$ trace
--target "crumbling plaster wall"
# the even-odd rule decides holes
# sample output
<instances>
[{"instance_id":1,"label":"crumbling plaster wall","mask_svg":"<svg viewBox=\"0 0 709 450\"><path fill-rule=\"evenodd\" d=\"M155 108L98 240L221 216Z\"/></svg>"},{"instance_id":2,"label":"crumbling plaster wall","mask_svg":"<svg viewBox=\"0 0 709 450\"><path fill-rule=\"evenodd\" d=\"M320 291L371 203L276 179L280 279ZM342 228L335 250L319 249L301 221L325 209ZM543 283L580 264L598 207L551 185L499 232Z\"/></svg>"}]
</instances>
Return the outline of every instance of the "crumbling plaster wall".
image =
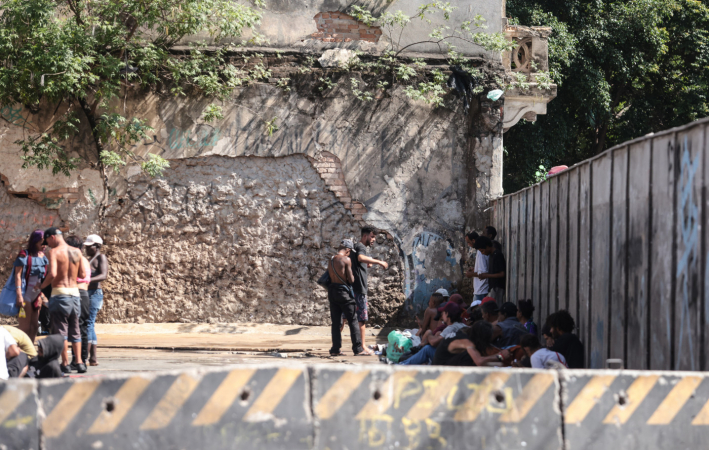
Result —
<instances>
[{"instance_id":1,"label":"crumbling plaster wall","mask_svg":"<svg viewBox=\"0 0 709 450\"><path fill-rule=\"evenodd\" d=\"M276 158L211 156L176 160L164 177L151 179L141 174L128 178L124 196L108 208L105 229L110 241L111 276L105 287L108 299L100 316L107 321L170 322L224 322L245 321L326 325L330 322L326 292L314 282L325 270L329 257L342 238L358 236L359 224L332 192L328 192L324 181L305 155L295 155ZM373 256L390 262L389 270L372 269L372 317L381 325L397 314L403 300L400 290L402 271L396 246L382 235L372 247Z\"/></svg>"},{"instance_id":2,"label":"crumbling plaster wall","mask_svg":"<svg viewBox=\"0 0 709 450\"><path fill-rule=\"evenodd\" d=\"M19 170L19 149L3 136L0 146L7 157L0 161L0 169L17 187L20 179L30 179L29 188L48 182L74 187L79 201L61 205L57 211L67 229L83 235L98 231L106 237L108 254L117 265L107 286L106 311L100 320L153 321L251 320L284 323L327 323L327 313L314 281L337 240L357 234L354 230L363 222L384 230L374 254L386 256L394 268L373 277L372 318L380 324L408 317L424 308L430 293L441 287L462 289L460 260L464 231L483 225L480 205L488 200L502 177L494 178L501 163L501 128L496 128L495 109L488 107L488 117L479 122L464 113L461 100L454 94L446 95L444 107L435 108L408 98L400 88L380 93L374 102L362 102L353 97L348 83L352 74L333 76L334 88L319 90L320 71L296 78L288 92L268 82L242 88L237 95L223 104L225 117L217 123L205 124L200 118L209 100L196 97L180 99L154 92L135 92L128 95L127 113L147 118L155 133L132 149L139 155L156 153L171 160L172 167L149 188L136 166L128 166L120 175L111 175L106 222L96 220L101 189L98 171L88 167L69 178L43 172ZM282 180L307 179L317 173L321 184L308 187L332 198L332 217L321 221L320 235L308 236L312 212L322 199L297 207L297 213L270 212L279 203ZM233 189L228 173L238 173L242 180L260 175L264 195L242 194L253 211L241 217L236 211L245 208L230 199L223 203L215 199L220 188ZM338 160L350 198L345 198L316 171L313 163L328 153ZM302 288L292 295L277 281L285 274L297 273ZM232 246L238 229L251 229L238 244L241 250L223 253L222 246ZM275 116L280 130L269 136L263 122ZM364 203L356 218L345 206L352 200ZM300 264L305 267L281 272L276 261ZM224 232L223 211L234 211L234 220ZM266 305L283 302L279 309L253 307L254 298ZM281 234L298 244L273 243ZM472 134L481 132L478 123L490 125L478 140ZM280 63L297 71L286 54ZM247 241L258 248L255 253L241 247ZM226 263L204 263L211 256ZM251 172L239 172L241 164L249 165ZM286 160L291 168L280 170ZM292 200L300 199L294 189Z\"/></svg>"},{"instance_id":3,"label":"crumbling plaster wall","mask_svg":"<svg viewBox=\"0 0 709 450\"><path fill-rule=\"evenodd\" d=\"M197 101L176 103L170 98L153 98L156 114L150 123L156 130L155 136L135 150L139 153L153 152L174 159L213 155L276 157L302 153L315 158L325 150L340 159L346 184L353 199L360 201L368 208L362 220L389 233L399 247L405 275L402 289L409 302L409 312L421 310L432 292L441 287L461 288L462 272L459 262L463 244L467 215L482 223L475 214L465 212L490 195L490 185L501 184L501 179L491 180L494 152L501 153L501 127L496 137L484 138L482 143L471 147L469 116L464 113L461 100L454 94L447 95L444 107L437 108L409 99L401 89L395 89L373 102L363 102L354 98L349 88L349 77L333 78L336 86L319 93L316 75L301 78L289 93L267 83L251 86L222 106L226 118L214 124L205 124L199 119L206 103ZM277 117L280 129L272 136L265 135L263 120ZM468 196L470 182L479 187ZM471 163L474 169L475 179L470 178Z\"/></svg>"},{"instance_id":4,"label":"crumbling plaster wall","mask_svg":"<svg viewBox=\"0 0 709 450\"><path fill-rule=\"evenodd\" d=\"M426 0L369 0L365 1L349 0L303 0L296 2L292 0L265 0L265 7L261 10L263 17L260 26L255 29L268 40L260 46L278 48L298 48L315 51L338 47L350 48L372 53L376 53L389 49L391 44L385 32L377 42L371 42L367 40L353 40L345 43L327 42L318 37L319 30L316 16L321 13L336 12L349 13L351 6L358 5L370 10L376 18L386 12L394 14L400 10L408 16L416 15L420 6L430 3ZM447 26L452 29L459 28L465 21L473 21L478 14L485 19L486 32L494 33L503 31L503 23L505 0L449 0L450 5L456 8L446 22L439 13L427 15L428 22L413 20L401 32L397 29L395 35L396 44L401 47L423 41L422 36L428 36L434 27ZM455 40L456 51L469 56L480 56L496 61L501 59L500 54L486 51L478 45L461 40ZM439 53L440 49L434 44L419 44L409 49L410 51L428 53ZM209 40L207 35L200 35L187 38L185 42ZM243 38L250 39L251 33L247 32Z\"/></svg>"}]
</instances>

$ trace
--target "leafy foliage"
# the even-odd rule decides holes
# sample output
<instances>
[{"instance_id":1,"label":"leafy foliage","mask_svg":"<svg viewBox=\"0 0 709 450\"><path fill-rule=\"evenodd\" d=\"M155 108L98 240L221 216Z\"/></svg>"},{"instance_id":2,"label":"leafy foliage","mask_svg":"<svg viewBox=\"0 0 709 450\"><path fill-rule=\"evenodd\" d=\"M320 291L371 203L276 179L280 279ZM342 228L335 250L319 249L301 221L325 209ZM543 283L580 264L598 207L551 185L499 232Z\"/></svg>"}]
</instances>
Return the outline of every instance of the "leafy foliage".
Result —
<instances>
[{"instance_id":1,"label":"leafy foliage","mask_svg":"<svg viewBox=\"0 0 709 450\"><path fill-rule=\"evenodd\" d=\"M552 26L553 32L549 39L550 73L559 86L558 97L549 104L547 115L538 117L536 124L521 122L505 134L505 190L509 192L525 187L536 180L535 173L538 166L571 165L617 144L646 134L681 125L705 116L709 113L709 9L704 2L693 0L570 0L507 0L508 12L520 24Z\"/></svg>"},{"instance_id":2,"label":"leafy foliage","mask_svg":"<svg viewBox=\"0 0 709 450\"><path fill-rule=\"evenodd\" d=\"M410 62L403 61L399 56L406 50L414 50L416 46L427 45L435 45L447 56L449 65L458 65L474 73L477 69L471 66L469 61L457 52L454 43L459 42L478 45L489 51L498 52L512 49L513 44L505 37L504 33L486 33L485 18L477 14L472 21L466 21L454 29L446 24L457 9L449 3L436 0L418 7L414 16L408 16L400 10L393 12L387 12L375 18L368 9L355 5L351 7L349 12L353 17L369 26L378 26L382 28L390 47L375 63L365 64L358 61L351 61L347 68L367 68L383 74L390 74L392 82L389 86L393 87L397 84L405 84L404 91L408 97L438 106L443 105L443 96L447 92L444 86L445 78L440 71L435 70L427 74L427 64L421 59L414 59ZM433 27L428 36L422 40L402 46L401 42L404 30L413 22L421 22L425 25L432 25L434 15L440 16L445 24ZM352 89L355 96L360 100L369 101L373 99L373 94L361 91L353 81ZM387 88L378 83L377 89Z\"/></svg>"},{"instance_id":3,"label":"leafy foliage","mask_svg":"<svg viewBox=\"0 0 709 450\"><path fill-rule=\"evenodd\" d=\"M91 129L101 166L118 170L129 161L138 162L146 173L157 176L170 164L156 154L141 159L128 149L151 130L141 118L123 116L117 106L129 87L136 89L168 85L174 95L184 95L187 89L195 90L207 96L224 99L238 86L270 76L268 70L259 64L249 70L228 60L226 53L230 47L219 42L236 40L260 21L261 15L254 7L227 0L0 0L0 105L21 104L36 112L43 102L58 108L63 104L67 112L48 129L17 142L22 148L25 167L51 168L54 173L69 174L80 161L67 155L61 143L76 134L82 121ZM212 44L220 46L216 51L205 52L206 42L193 45L187 54L175 53L174 48L185 36L208 35ZM218 120L222 111L211 104L204 112L204 120ZM253 31L247 43L259 42L263 38Z\"/></svg>"}]
</instances>

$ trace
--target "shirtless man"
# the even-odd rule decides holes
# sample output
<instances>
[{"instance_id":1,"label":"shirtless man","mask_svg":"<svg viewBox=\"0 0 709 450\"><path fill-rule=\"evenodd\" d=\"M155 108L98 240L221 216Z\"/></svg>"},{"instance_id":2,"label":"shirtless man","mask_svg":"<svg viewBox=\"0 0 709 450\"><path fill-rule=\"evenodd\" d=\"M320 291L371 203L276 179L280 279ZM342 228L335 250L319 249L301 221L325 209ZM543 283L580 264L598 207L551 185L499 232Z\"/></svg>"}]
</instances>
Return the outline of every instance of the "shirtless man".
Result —
<instances>
[{"instance_id":1,"label":"shirtless man","mask_svg":"<svg viewBox=\"0 0 709 450\"><path fill-rule=\"evenodd\" d=\"M328 268L331 283L328 289L328 298L330 306L331 320L332 347L330 351L330 356L339 356L344 354L340 351L342 343L340 321L343 314L348 322L352 343L352 349L355 355L363 353L362 341L356 315L356 305L351 286L355 280L352 268L352 263L349 256L354 247L352 240L346 239L341 242L337 254L331 258Z\"/></svg>"},{"instance_id":2,"label":"shirtless man","mask_svg":"<svg viewBox=\"0 0 709 450\"><path fill-rule=\"evenodd\" d=\"M81 263L81 253L78 249L68 246L64 240L61 230L53 227L45 231L45 244L52 248L48 255L49 263L49 268L45 279L41 286L34 288L40 291L51 284L52 292L49 301L49 308L52 334L61 334L64 338L64 348L61 355L62 362L61 369L63 373L70 373L68 354L68 342L72 343L73 354L76 359L76 366L79 373L85 373L87 369L81 358L81 335L79 326L80 308L80 296L76 279L86 277L84 268Z\"/></svg>"}]
</instances>

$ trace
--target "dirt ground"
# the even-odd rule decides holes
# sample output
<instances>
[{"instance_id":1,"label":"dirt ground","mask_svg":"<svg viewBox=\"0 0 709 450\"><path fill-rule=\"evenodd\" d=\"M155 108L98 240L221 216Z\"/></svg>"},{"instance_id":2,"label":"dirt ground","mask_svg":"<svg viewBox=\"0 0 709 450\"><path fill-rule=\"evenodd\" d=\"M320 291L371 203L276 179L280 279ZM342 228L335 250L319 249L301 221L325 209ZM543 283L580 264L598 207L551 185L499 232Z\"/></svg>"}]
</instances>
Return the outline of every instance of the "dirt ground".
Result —
<instances>
[{"instance_id":1,"label":"dirt ground","mask_svg":"<svg viewBox=\"0 0 709 450\"><path fill-rule=\"evenodd\" d=\"M226 367L237 364L276 363L286 365L333 362L355 364L378 363L378 356L353 356L348 327L343 332L343 357L329 357L331 340L329 327L296 326L246 323L232 324L172 324L96 324L96 330L99 342L98 353L99 366L91 367L84 376L95 376L109 373L159 371L205 367ZM386 343L387 336L391 329L367 328L365 344L370 345Z\"/></svg>"}]
</instances>

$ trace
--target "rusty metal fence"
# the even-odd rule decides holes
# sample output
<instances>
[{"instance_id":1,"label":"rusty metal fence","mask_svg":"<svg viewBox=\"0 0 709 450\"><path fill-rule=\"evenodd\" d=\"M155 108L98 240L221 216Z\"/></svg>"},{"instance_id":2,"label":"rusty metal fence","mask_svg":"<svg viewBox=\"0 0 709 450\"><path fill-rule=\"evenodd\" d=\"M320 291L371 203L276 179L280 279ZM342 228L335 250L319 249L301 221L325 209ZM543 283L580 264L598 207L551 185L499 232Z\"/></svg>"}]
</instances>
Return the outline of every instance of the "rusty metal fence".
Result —
<instances>
[{"instance_id":1,"label":"rusty metal fence","mask_svg":"<svg viewBox=\"0 0 709 450\"><path fill-rule=\"evenodd\" d=\"M507 259L507 298L513 301L530 297L536 306L535 321L543 323L547 315L559 309L568 309L576 320L578 333L586 348L587 367L601 368L608 358L622 358L628 369L707 370L709 303L708 233L707 220L709 174L707 165L708 133L709 120L705 119L684 126L624 143L533 186L501 198L494 203L493 219Z\"/></svg>"}]
</instances>

